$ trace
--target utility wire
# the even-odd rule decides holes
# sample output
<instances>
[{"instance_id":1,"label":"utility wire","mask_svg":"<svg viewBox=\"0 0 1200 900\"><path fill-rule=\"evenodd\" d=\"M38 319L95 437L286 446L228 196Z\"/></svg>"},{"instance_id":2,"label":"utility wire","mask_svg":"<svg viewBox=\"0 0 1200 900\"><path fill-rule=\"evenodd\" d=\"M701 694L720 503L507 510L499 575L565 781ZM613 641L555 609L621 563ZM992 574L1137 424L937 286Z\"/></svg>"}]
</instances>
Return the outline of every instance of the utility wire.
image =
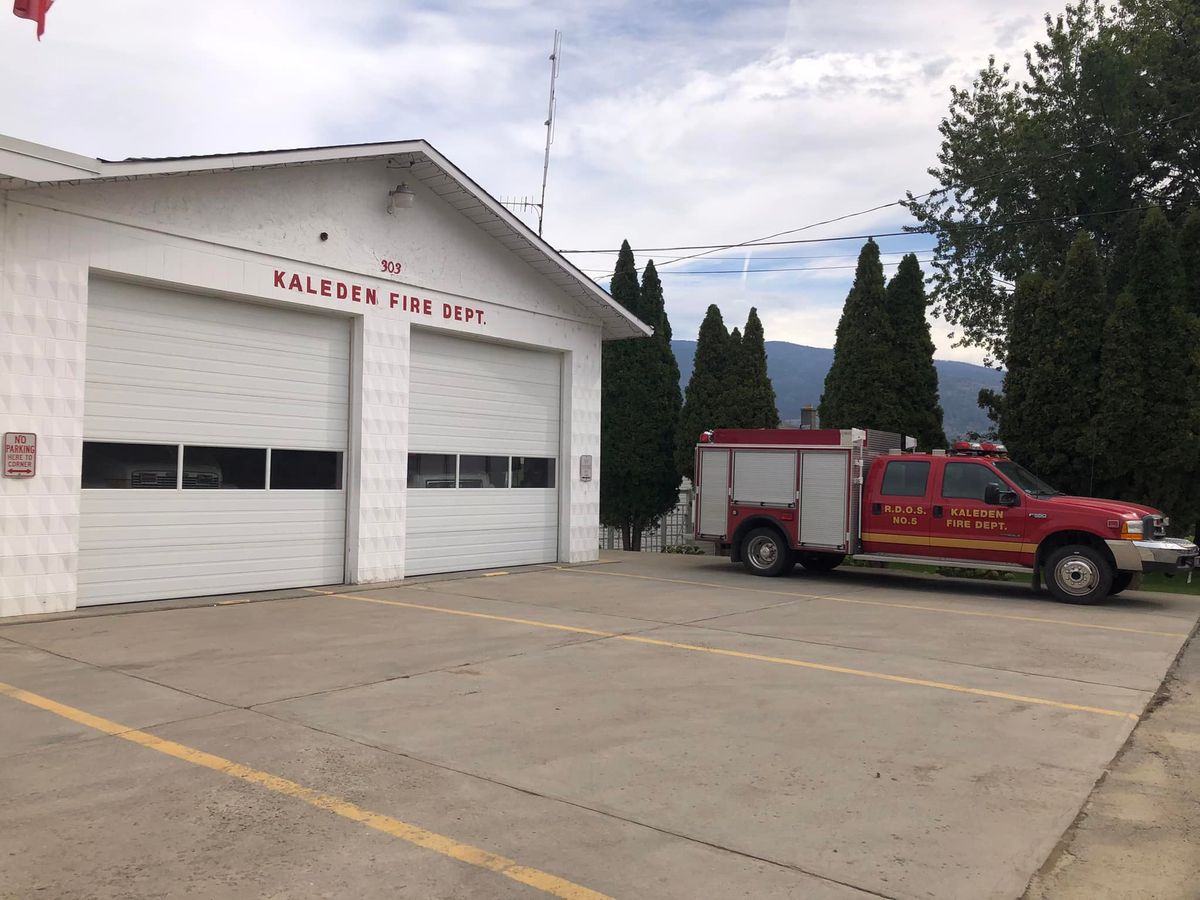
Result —
<instances>
[{"instance_id":1,"label":"utility wire","mask_svg":"<svg viewBox=\"0 0 1200 900\"><path fill-rule=\"evenodd\" d=\"M637 248L638 252L644 253L707 249L722 250L743 247L772 246L862 240L884 237L904 237L928 235L934 233L927 229L896 232L890 232L818 238L794 239L778 241L762 241L733 245L692 245L668 247ZM1143 211L1149 209L1149 204L1125 208L1085 213L988 223L959 223L961 227L982 230L1005 227L1082 219L1121 214L1133 211ZM614 254L612 248L595 249L559 250L562 254Z\"/></svg>"},{"instance_id":2,"label":"utility wire","mask_svg":"<svg viewBox=\"0 0 1200 900\"><path fill-rule=\"evenodd\" d=\"M855 263L851 265L830 265L795 267L754 268L672 271L660 273L666 275L696 275L719 274L734 274L833 270L854 269L858 267ZM601 277L611 278L613 273L602 270L581 270ZM903 260L881 261L882 266L898 266ZM933 262L933 258L918 259L919 264Z\"/></svg>"},{"instance_id":3,"label":"utility wire","mask_svg":"<svg viewBox=\"0 0 1200 900\"><path fill-rule=\"evenodd\" d=\"M792 229L738 243L719 245L701 245L672 248L643 248L642 252L657 252L661 249L672 250L696 250L703 251L662 262L663 267L725 250L784 244L814 242L818 241L777 241L773 239L875 212L963 187L971 187L964 183L953 183L920 194L907 196L904 200L896 200ZM1200 108L1162 121L1153 126L1144 126L1115 134L1088 144L1071 146L1051 155L1017 166L983 175L976 181L981 182L1026 169L1038 163L1051 162L1134 134L1143 133L1154 127L1163 127L1200 114ZM874 235L880 237L931 233L927 229L915 231ZM595 252L612 253L612 250L561 250L560 253L590 253ZM858 235L847 238L832 238L823 240L839 240L864 239ZM1032 222L1009 224L1034 224Z\"/></svg>"}]
</instances>

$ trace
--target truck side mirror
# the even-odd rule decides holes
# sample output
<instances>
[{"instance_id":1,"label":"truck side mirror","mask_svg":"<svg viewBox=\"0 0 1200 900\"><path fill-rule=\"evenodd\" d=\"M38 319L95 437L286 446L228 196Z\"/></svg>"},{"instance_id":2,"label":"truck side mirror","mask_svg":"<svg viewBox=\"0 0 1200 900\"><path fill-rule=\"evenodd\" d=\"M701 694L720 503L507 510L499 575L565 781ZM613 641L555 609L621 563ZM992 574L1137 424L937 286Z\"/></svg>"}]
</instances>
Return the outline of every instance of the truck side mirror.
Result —
<instances>
[{"instance_id":1,"label":"truck side mirror","mask_svg":"<svg viewBox=\"0 0 1200 900\"><path fill-rule=\"evenodd\" d=\"M1001 484L993 482L986 485L984 491L984 502L990 505L1010 506L1016 506L1018 503L1018 498L1016 492L1002 488Z\"/></svg>"}]
</instances>

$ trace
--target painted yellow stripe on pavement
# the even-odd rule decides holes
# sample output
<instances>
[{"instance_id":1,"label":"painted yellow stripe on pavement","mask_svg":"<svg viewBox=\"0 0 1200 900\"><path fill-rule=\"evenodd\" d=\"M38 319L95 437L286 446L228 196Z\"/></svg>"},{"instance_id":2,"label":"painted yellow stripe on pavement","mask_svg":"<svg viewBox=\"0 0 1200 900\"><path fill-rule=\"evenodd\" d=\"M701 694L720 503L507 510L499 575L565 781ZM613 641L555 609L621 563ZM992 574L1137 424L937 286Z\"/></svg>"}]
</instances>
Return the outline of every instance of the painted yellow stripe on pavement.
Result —
<instances>
[{"instance_id":1,"label":"painted yellow stripe on pavement","mask_svg":"<svg viewBox=\"0 0 1200 900\"><path fill-rule=\"evenodd\" d=\"M275 793L285 795L419 847L474 866L480 867L564 900L612 900L608 896L540 870L521 865L510 859L379 813L368 810L346 800L257 769L102 718L43 696L0 682L0 694L85 726L189 763L260 786Z\"/></svg>"},{"instance_id":2,"label":"painted yellow stripe on pavement","mask_svg":"<svg viewBox=\"0 0 1200 900\"><path fill-rule=\"evenodd\" d=\"M770 656L685 643L660 640L639 635L610 632L519 618L502 616L358 595L322 591L310 588L311 592L334 598L407 608L571 632L648 645L776 664L909 685L1056 708L1071 711L1138 720L1138 714L1123 711L1070 703L1048 699L971 687L949 683L832 665L785 657Z\"/></svg>"},{"instance_id":3,"label":"painted yellow stripe on pavement","mask_svg":"<svg viewBox=\"0 0 1200 900\"><path fill-rule=\"evenodd\" d=\"M1054 618L958 609L918 604L910 604L826 595L819 595L790 591L744 587L732 584L706 582L606 571L590 568L585 570L566 567L553 567L558 571L572 574L627 578L779 596L810 600L816 600L968 616L1040 623L1079 628L1184 639L1189 636L1189 632L1170 632L1056 619Z\"/></svg>"}]
</instances>

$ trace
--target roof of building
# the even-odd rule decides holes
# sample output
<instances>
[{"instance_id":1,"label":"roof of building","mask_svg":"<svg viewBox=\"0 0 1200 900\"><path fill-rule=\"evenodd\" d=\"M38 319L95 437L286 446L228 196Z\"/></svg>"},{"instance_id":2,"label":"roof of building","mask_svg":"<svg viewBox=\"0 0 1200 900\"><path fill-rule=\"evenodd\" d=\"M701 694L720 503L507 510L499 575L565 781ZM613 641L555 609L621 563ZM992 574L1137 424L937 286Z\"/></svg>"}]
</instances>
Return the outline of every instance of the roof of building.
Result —
<instances>
[{"instance_id":1,"label":"roof of building","mask_svg":"<svg viewBox=\"0 0 1200 900\"><path fill-rule=\"evenodd\" d=\"M400 164L411 165L408 177L418 180L601 320L606 340L651 335L652 328L639 320L425 140L414 140L158 158L131 158L116 161L92 158L0 135L0 190L107 181L113 181L349 162L376 159L394 159Z\"/></svg>"}]
</instances>

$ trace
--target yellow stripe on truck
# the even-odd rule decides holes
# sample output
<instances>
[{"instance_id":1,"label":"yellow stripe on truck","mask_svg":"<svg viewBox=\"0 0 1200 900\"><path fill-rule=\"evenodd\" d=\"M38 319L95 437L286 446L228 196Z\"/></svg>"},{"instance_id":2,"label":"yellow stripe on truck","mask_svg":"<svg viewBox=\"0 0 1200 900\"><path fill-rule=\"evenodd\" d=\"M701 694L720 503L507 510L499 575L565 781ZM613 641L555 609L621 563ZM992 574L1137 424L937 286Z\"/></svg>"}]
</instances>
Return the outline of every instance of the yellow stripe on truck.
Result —
<instances>
[{"instance_id":1,"label":"yellow stripe on truck","mask_svg":"<svg viewBox=\"0 0 1200 900\"><path fill-rule=\"evenodd\" d=\"M862 540L871 542L915 546L943 547L961 549L996 550L1015 553L1035 553L1037 548L1036 544L1026 543L1018 539L1010 541L990 540L978 540L954 538L945 538L933 536L880 533L862 533Z\"/></svg>"}]
</instances>

